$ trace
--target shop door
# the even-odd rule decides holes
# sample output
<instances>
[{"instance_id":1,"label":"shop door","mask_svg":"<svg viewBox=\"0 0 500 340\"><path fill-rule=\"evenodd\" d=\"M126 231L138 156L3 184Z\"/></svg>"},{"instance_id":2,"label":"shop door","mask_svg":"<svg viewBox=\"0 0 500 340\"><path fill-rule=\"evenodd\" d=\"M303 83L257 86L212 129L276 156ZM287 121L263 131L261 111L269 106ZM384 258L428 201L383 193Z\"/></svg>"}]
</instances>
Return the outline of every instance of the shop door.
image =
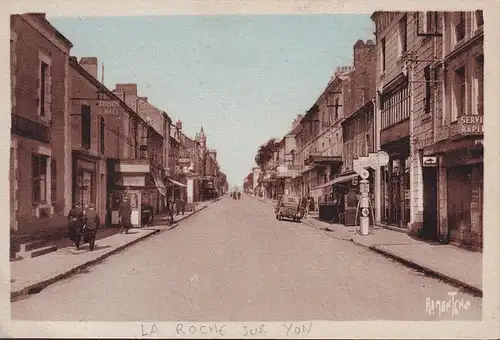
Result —
<instances>
[{"instance_id":1,"label":"shop door","mask_svg":"<svg viewBox=\"0 0 500 340\"><path fill-rule=\"evenodd\" d=\"M470 231L471 221L470 208L472 192L471 191L471 172L470 167L465 166L463 167L456 167L448 169L447 174L447 194L448 216L448 237L451 242L461 242L463 239L462 234Z\"/></svg>"},{"instance_id":2,"label":"shop door","mask_svg":"<svg viewBox=\"0 0 500 340\"><path fill-rule=\"evenodd\" d=\"M437 206L438 202L437 185L437 167L423 167L423 180L424 184L423 189L423 196L424 200L423 205L423 220L422 237L431 240L438 240L437 215Z\"/></svg>"},{"instance_id":3,"label":"shop door","mask_svg":"<svg viewBox=\"0 0 500 340\"><path fill-rule=\"evenodd\" d=\"M401 189L401 177L399 174L393 173L391 177L391 182L390 191L391 195L390 210L391 211L390 216L390 222L397 224L399 224L401 217L401 208L402 204Z\"/></svg>"}]
</instances>

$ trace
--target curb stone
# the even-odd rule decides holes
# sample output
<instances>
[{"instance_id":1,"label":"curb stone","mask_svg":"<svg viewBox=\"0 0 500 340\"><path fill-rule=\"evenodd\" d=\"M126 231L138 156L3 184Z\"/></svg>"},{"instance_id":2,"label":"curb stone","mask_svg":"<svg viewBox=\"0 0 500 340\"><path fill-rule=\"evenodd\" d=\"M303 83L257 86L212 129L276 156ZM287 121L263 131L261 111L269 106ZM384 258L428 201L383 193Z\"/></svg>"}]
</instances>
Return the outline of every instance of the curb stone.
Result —
<instances>
[{"instance_id":1,"label":"curb stone","mask_svg":"<svg viewBox=\"0 0 500 340\"><path fill-rule=\"evenodd\" d=\"M16 291L11 291L11 302L17 298L23 296L30 295L30 292L35 291L40 291L50 285L65 278L78 271L94 264L96 264L102 261L108 257L119 252L124 249L142 240L160 232L160 230L151 230L151 232L144 235L130 242L120 246L96 258L83 263L51 278L35 283Z\"/></svg>"},{"instance_id":2,"label":"curb stone","mask_svg":"<svg viewBox=\"0 0 500 340\"><path fill-rule=\"evenodd\" d=\"M171 230L179 226L179 222L184 220L208 207L207 205L176 221L173 226L167 229L158 229L153 227L150 229L142 229L152 231L128 243L122 245L96 258L83 263L64 272L55 276L14 291L11 291L11 302L23 296L30 295L31 292L36 291L40 291L48 286L65 278L85 268L101 262L108 257L117 253L153 235L166 231Z\"/></svg>"},{"instance_id":3,"label":"curb stone","mask_svg":"<svg viewBox=\"0 0 500 340\"><path fill-rule=\"evenodd\" d=\"M471 292L473 296L483 297L482 289L474 286L455 278L424 265L421 265L391 252L380 248L378 246L374 245L368 247L353 241L356 244L360 245L373 251L380 254L393 259L407 266L421 271L430 276L436 277L449 284L458 288Z\"/></svg>"}]
</instances>

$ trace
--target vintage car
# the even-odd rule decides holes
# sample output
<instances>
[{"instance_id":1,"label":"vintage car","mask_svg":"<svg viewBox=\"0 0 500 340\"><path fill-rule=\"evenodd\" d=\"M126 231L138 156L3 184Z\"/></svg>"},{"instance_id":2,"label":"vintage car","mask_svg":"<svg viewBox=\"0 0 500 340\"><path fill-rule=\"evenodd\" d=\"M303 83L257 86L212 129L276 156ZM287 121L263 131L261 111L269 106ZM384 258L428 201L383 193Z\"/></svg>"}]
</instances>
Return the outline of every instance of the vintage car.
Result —
<instances>
[{"instance_id":1,"label":"vintage car","mask_svg":"<svg viewBox=\"0 0 500 340\"><path fill-rule=\"evenodd\" d=\"M284 195L279 197L275 210L276 219L280 220L286 218L296 221L300 221L304 216L305 210L305 206L306 200L299 197L293 196Z\"/></svg>"}]
</instances>

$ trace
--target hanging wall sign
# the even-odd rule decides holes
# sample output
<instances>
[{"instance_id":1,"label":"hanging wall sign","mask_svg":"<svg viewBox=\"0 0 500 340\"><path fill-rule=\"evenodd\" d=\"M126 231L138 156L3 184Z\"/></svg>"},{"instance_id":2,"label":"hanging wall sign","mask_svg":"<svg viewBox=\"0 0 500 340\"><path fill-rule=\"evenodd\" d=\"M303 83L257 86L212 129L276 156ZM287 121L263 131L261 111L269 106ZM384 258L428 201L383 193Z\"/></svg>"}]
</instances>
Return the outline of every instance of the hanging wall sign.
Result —
<instances>
[{"instance_id":1,"label":"hanging wall sign","mask_svg":"<svg viewBox=\"0 0 500 340\"><path fill-rule=\"evenodd\" d=\"M437 165L437 156L425 156L423 157L423 161L422 163L423 167L436 167Z\"/></svg>"}]
</instances>

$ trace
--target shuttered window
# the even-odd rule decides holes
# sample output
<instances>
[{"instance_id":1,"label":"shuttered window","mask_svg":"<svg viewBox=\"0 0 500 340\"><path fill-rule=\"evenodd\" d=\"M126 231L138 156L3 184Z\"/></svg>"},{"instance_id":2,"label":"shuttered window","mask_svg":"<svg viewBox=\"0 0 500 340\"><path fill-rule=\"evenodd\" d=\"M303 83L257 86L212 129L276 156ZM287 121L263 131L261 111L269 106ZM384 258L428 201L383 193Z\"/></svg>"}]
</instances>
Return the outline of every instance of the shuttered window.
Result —
<instances>
[{"instance_id":1,"label":"shuttered window","mask_svg":"<svg viewBox=\"0 0 500 340\"><path fill-rule=\"evenodd\" d=\"M81 144L82 148L89 149L90 149L91 143L91 110L89 105L82 105L81 108Z\"/></svg>"}]
</instances>

